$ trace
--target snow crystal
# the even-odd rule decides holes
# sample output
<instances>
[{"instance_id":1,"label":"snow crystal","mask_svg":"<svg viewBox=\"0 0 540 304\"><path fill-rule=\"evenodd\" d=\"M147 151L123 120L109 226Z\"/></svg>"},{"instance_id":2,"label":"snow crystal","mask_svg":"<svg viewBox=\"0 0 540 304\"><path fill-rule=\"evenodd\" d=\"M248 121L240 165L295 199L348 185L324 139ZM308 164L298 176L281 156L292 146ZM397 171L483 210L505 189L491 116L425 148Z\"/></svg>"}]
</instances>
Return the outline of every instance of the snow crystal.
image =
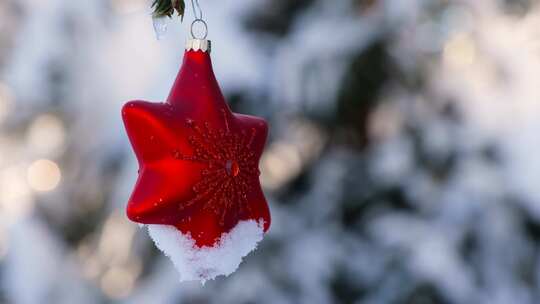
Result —
<instances>
[{"instance_id":1,"label":"snow crystal","mask_svg":"<svg viewBox=\"0 0 540 304\"><path fill-rule=\"evenodd\" d=\"M180 281L188 281L199 280L204 284L207 280L211 280L220 275L228 276L236 270L244 257L257 247L258 242L262 240L264 232L263 223L252 220L248 221L241 221L228 233L223 233L218 242L212 247L197 247L194 241L189 234L184 234L173 226L165 225L148 225L149 234L158 248L167 256L171 259L175 267L180 274Z\"/></svg>"}]
</instances>

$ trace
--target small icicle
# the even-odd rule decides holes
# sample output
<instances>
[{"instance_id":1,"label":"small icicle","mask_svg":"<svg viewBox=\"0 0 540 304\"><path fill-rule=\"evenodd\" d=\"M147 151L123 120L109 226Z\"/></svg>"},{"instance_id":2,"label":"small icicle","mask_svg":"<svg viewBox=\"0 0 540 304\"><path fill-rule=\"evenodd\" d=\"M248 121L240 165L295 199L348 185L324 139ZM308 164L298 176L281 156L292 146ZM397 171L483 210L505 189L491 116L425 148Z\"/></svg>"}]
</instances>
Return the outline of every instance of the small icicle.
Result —
<instances>
[{"instance_id":1,"label":"small icicle","mask_svg":"<svg viewBox=\"0 0 540 304\"><path fill-rule=\"evenodd\" d=\"M168 27L169 19L170 18L164 17L153 17L153 24L154 30L156 37L157 40L161 40L166 35Z\"/></svg>"}]
</instances>

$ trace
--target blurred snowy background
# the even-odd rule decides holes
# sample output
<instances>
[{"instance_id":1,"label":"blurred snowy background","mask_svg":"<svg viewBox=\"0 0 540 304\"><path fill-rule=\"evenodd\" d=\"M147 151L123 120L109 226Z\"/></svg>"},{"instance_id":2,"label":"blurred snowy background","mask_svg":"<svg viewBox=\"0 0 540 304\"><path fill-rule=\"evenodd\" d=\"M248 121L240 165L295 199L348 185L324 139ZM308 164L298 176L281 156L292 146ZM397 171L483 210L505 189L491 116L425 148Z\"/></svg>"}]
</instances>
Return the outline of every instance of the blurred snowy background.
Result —
<instances>
[{"instance_id":1,"label":"blurred snowy background","mask_svg":"<svg viewBox=\"0 0 540 304\"><path fill-rule=\"evenodd\" d=\"M376 0L200 0L214 46L212 54L216 75L234 111L266 117L271 124L270 139L261 163L262 181L274 217L270 233L233 275L201 285L197 283L179 284L172 264L157 251L144 230L127 220L123 210L136 178L137 166L121 122L120 109L125 101L137 98L158 101L165 99L179 66L192 15L189 5L184 23L173 22L163 40L155 39L148 0L0 0L0 303L397 303L440 304L449 303L540 304L540 7L534 0L406 1Z\"/></svg>"}]
</instances>

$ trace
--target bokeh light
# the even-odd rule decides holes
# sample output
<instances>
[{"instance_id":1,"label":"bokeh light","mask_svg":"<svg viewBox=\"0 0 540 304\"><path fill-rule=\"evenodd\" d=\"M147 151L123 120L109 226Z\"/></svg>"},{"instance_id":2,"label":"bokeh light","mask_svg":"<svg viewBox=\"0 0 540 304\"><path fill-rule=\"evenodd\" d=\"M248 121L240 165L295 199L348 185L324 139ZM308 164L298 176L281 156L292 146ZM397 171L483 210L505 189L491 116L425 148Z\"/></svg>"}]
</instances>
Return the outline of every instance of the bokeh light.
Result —
<instances>
[{"instance_id":1,"label":"bokeh light","mask_svg":"<svg viewBox=\"0 0 540 304\"><path fill-rule=\"evenodd\" d=\"M467 67L471 65L475 62L476 56L476 47L474 41L469 34L465 33L459 33L452 36L444 45L443 58L445 64L451 67L455 67L460 68Z\"/></svg>"},{"instance_id":2,"label":"bokeh light","mask_svg":"<svg viewBox=\"0 0 540 304\"><path fill-rule=\"evenodd\" d=\"M110 297L116 299L125 297L129 295L132 290L135 279L135 274L127 269L119 267L113 267L107 271L101 279L101 283L100 285L104 293Z\"/></svg>"},{"instance_id":3,"label":"bokeh light","mask_svg":"<svg viewBox=\"0 0 540 304\"><path fill-rule=\"evenodd\" d=\"M14 165L0 171L0 203L2 207L3 213L9 221L14 221L30 212L33 208L33 200L30 188L28 186L25 179L25 167L22 165Z\"/></svg>"},{"instance_id":4,"label":"bokeh light","mask_svg":"<svg viewBox=\"0 0 540 304\"><path fill-rule=\"evenodd\" d=\"M42 114L37 117L28 128L27 135L27 142L30 151L39 155L46 156L50 156L55 154L62 148L65 138L65 129L63 123L57 116L50 114Z\"/></svg>"},{"instance_id":5,"label":"bokeh light","mask_svg":"<svg viewBox=\"0 0 540 304\"><path fill-rule=\"evenodd\" d=\"M53 190L57 187L61 179L61 172L59 166L54 162L50 160L45 159L41 159L34 162L28 167L27 176L28 183L33 190L40 192L44 192Z\"/></svg>"}]
</instances>

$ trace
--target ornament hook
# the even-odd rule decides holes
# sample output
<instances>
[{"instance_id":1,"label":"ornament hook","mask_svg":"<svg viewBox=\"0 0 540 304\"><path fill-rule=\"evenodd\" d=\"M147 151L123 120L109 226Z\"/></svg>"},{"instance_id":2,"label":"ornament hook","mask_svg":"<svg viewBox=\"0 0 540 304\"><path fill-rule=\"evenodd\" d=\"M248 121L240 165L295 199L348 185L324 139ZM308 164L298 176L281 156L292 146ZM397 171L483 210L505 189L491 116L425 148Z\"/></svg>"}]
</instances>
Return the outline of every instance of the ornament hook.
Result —
<instances>
[{"instance_id":1,"label":"ornament hook","mask_svg":"<svg viewBox=\"0 0 540 304\"><path fill-rule=\"evenodd\" d=\"M191 0L192 7L195 20L196 19L203 19L203 15L202 10L201 8L198 0Z\"/></svg>"},{"instance_id":2,"label":"ornament hook","mask_svg":"<svg viewBox=\"0 0 540 304\"><path fill-rule=\"evenodd\" d=\"M202 19L196 19L192 22L190 30L192 38L195 39L204 40L207 38L208 32L208 27L206 22ZM194 28L197 23L198 25L198 23L202 24L204 27L204 31L201 38L201 36L196 36L194 32Z\"/></svg>"},{"instance_id":3,"label":"ornament hook","mask_svg":"<svg viewBox=\"0 0 540 304\"><path fill-rule=\"evenodd\" d=\"M194 17L195 18L190 27L191 37L194 39L205 40L208 34L208 28L207 24L203 19L203 13L198 0L191 0L191 1ZM194 32L194 30L195 26L200 23L204 26L204 31L202 35L202 37L197 37Z\"/></svg>"}]
</instances>

